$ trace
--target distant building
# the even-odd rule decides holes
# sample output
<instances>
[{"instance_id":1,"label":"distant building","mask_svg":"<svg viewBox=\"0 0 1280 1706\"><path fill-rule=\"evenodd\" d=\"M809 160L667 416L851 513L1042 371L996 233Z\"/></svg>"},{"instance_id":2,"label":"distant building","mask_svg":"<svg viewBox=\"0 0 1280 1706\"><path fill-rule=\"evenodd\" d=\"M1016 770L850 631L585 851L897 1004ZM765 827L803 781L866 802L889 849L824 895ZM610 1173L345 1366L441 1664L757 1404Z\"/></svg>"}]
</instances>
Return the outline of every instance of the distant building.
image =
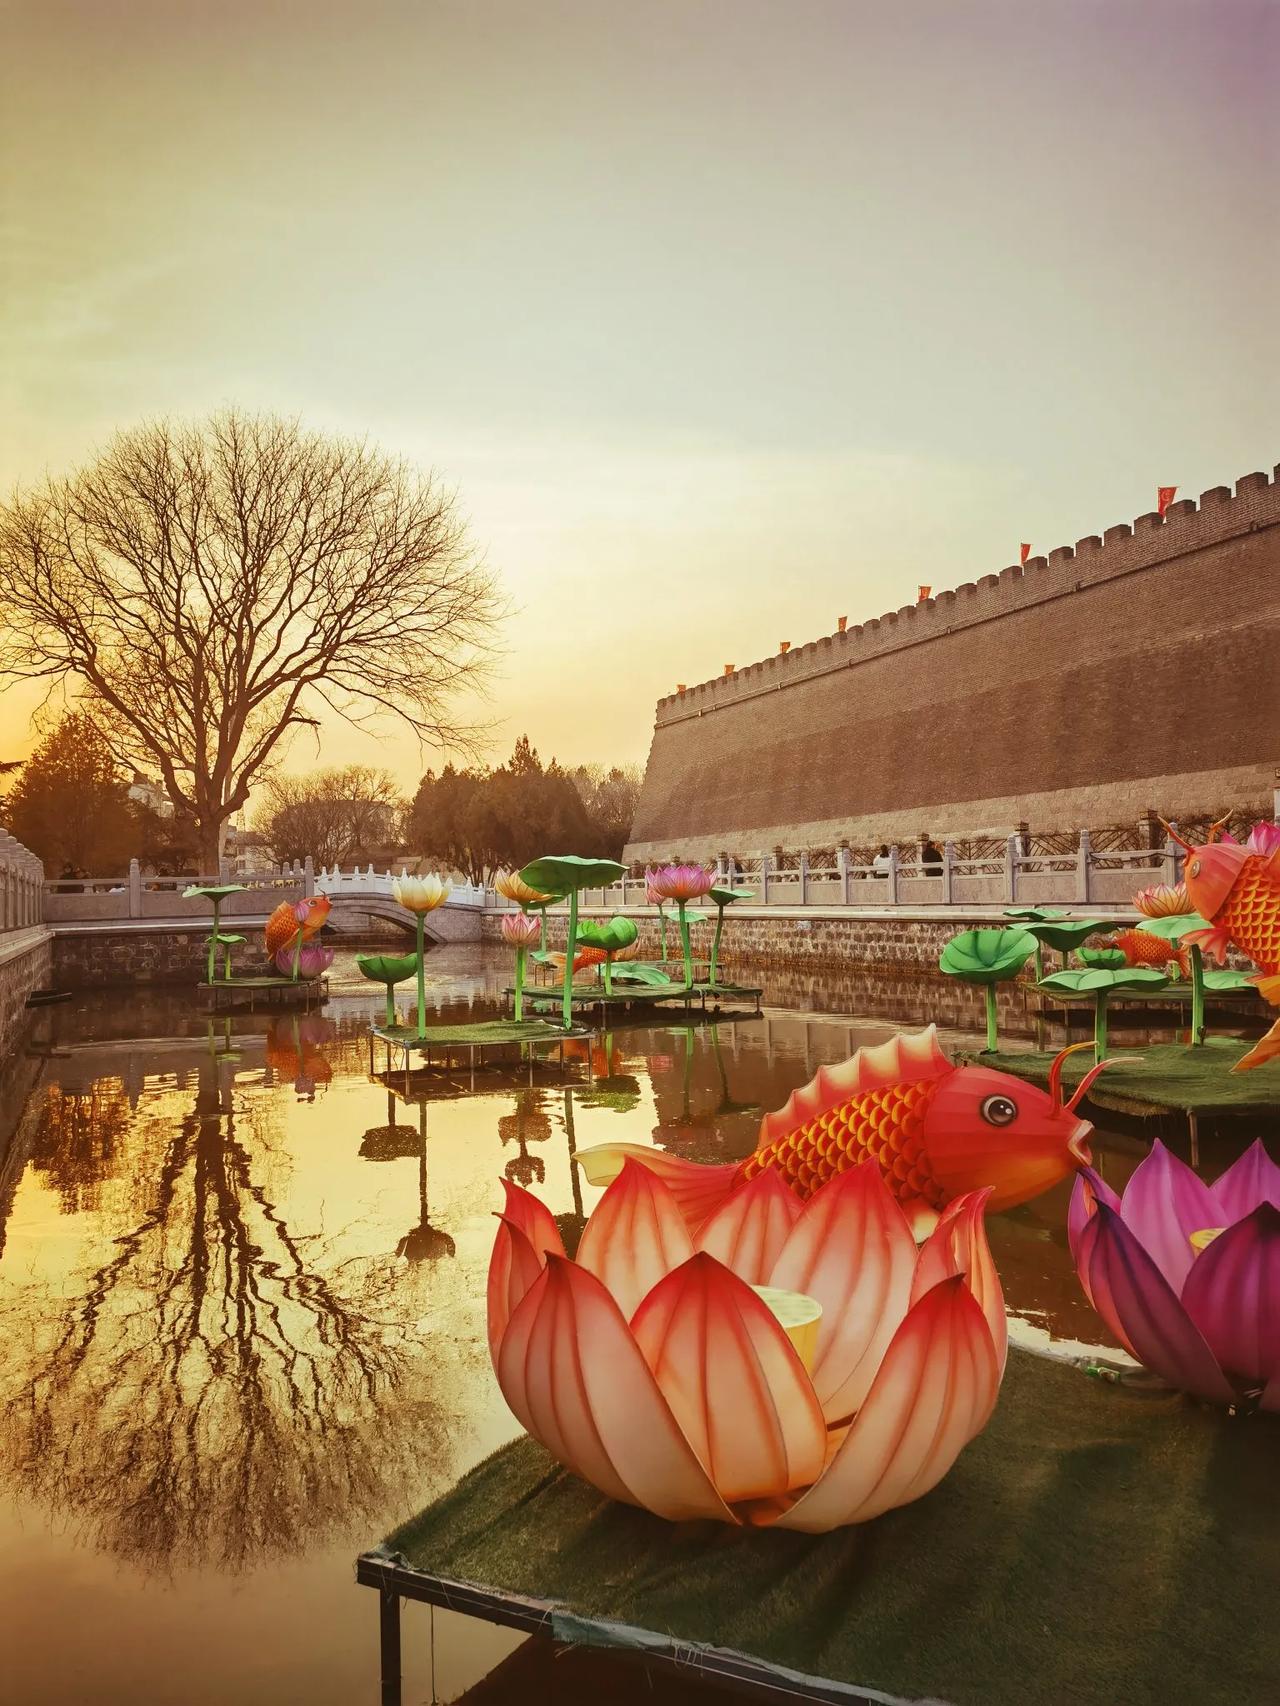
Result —
<instances>
[{"instance_id":1,"label":"distant building","mask_svg":"<svg viewBox=\"0 0 1280 1706\"><path fill-rule=\"evenodd\" d=\"M128 797L134 801L165 819L172 818L174 811L172 803L162 788L156 783L139 771L134 771L132 782L128 789Z\"/></svg>"}]
</instances>

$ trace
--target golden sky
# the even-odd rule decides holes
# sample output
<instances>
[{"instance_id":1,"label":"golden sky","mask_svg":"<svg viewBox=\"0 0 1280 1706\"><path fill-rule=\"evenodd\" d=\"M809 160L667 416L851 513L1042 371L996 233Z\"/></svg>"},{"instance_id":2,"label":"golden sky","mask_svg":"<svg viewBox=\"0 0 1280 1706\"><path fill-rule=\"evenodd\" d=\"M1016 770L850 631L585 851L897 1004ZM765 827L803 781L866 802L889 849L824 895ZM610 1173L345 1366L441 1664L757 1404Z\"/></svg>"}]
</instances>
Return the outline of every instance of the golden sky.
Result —
<instances>
[{"instance_id":1,"label":"golden sky","mask_svg":"<svg viewBox=\"0 0 1280 1706\"><path fill-rule=\"evenodd\" d=\"M456 481L479 541L515 607L491 704L497 759L521 731L566 761L643 759L659 694L907 602L923 580L940 589L1013 562L1021 539L1043 551L1152 508L1158 482L1196 492L1277 460L1274 181L1280 154L1272 87L1280 67L1280 6L1247 0L887 6L867 0L488 0L275 4L269 0L11 0L0 14L0 489L73 466L118 427L161 414L198 415L230 402L373 438ZM385 762L410 784L421 768L413 742L326 730L322 759ZM26 750L32 693L0 689L0 757ZM314 745L297 745L293 768L315 764Z\"/></svg>"}]
</instances>

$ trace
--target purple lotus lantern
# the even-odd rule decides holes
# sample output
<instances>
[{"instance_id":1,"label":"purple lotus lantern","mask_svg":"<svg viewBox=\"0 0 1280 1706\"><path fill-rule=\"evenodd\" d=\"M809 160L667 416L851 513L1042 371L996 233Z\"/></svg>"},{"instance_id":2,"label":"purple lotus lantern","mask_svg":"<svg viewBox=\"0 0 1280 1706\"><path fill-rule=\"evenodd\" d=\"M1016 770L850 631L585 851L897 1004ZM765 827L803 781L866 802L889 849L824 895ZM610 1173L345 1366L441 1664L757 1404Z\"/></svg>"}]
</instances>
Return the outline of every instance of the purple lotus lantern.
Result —
<instances>
[{"instance_id":1,"label":"purple lotus lantern","mask_svg":"<svg viewBox=\"0 0 1280 1706\"><path fill-rule=\"evenodd\" d=\"M315 943L304 943L296 948L292 947L280 950L275 956L275 964L282 974L309 979L322 976L330 967L334 958L334 949Z\"/></svg>"},{"instance_id":2,"label":"purple lotus lantern","mask_svg":"<svg viewBox=\"0 0 1280 1706\"><path fill-rule=\"evenodd\" d=\"M1114 1335L1137 1360L1173 1386L1212 1402L1280 1412L1280 1171L1259 1140L1209 1187L1157 1140L1119 1198L1090 1167L1076 1181L1068 1222L1069 1243L1085 1293Z\"/></svg>"}]
</instances>

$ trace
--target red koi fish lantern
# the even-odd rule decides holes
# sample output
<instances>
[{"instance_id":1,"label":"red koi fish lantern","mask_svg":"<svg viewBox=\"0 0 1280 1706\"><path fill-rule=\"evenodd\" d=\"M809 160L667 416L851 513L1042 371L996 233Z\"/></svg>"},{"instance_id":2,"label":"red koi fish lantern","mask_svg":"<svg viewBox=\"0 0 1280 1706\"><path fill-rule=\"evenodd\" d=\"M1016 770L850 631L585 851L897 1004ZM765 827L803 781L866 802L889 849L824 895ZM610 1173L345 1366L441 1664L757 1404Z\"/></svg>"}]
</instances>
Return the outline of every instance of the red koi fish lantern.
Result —
<instances>
[{"instance_id":1,"label":"red koi fish lantern","mask_svg":"<svg viewBox=\"0 0 1280 1706\"><path fill-rule=\"evenodd\" d=\"M295 903L285 902L278 906L268 918L265 928L265 943L268 957L274 959L284 949L295 949L300 939L305 942L317 935L327 920L331 905L329 896L319 894Z\"/></svg>"},{"instance_id":2,"label":"red koi fish lantern","mask_svg":"<svg viewBox=\"0 0 1280 1706\"><path fill-rule=\"evenodd\" d=\"M592 1184L610 1183L630 1158L661 1176L694 1232L736 1187L771 1170L803 1201L840 1173L872 1159L918 1236L928 1231L951 1202L971 1191L988 1188L988 1209L1005 1209L1033 1198L1089 1163L1091 1126L1074 1112L1106 1061L1087 1073L1069 1101L1064 1101L1060 1073L1069 1048L1053 1062L1048 1093L991 1067L952 1064L937 1042L936 1027L860 1050L843 1065L823 1068L779 1110L764 1117L757 1150L742 1163L704 1165L638 1145L614 1144L582 1150L577 1157Z\"/></svg>"},{"instance_id":3,"label":"red koi fish lantern","mask_svg":"<svg viewBox=\"0 0 1280 1706\"><path fill-rule=\"evenodd\" d=\"M1243 846L1224 834L1225 818L1210 826L1205 843L1193 847L1166 824L1166 831L1186 852L1184 883L1195 910L1210 924L1208 929L1191 933L1183 941L1196 944L1223 965L1228 948L1234 945L1261 969L1255 984L1269 1004L1280 1005L1280 826L1258 823ZM1280 1055L1280 1019L1252 1050L1236 1063L1234 1071L1251 1070Z\"/></svg>"}]
</instances>

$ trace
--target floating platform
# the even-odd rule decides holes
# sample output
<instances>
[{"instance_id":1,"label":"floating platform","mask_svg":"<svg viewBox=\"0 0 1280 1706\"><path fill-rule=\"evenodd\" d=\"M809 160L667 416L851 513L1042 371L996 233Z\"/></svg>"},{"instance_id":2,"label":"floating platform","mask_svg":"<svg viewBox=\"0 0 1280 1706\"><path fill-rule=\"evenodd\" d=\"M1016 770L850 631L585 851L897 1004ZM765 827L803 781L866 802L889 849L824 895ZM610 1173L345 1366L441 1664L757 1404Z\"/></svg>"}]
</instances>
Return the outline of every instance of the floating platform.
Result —
<instances>
[{"instance_id":1,"label":"floating platform","mask_svg":"<svg viewBox=\"0 0 1280 1706\"><path fill-rule=\"evenodd\" d=\"M961 1706L1162 1706L1174 1701L1241 1702L1270 1699L1280 1667L1280 1547L1276 1547L1274 1489L1280 1465L1280 1419L1229 1416L1165 1391L1092 1380L1075 1368L1013 1349L994 1417L932 1493L871 1523L818 1536L694 1523L675 1525L607 1499L564 1471L534 1442L524 1438L482 1463L444 1497L357 1560L357 1582L380 1591L384 1706L400 1706L399 1598L422 1601L567 1644L629 1652L652 1671L714 1680L780 1703L945 1701Z\"/></svg>"},{"instance_id":2,"label":"floating platform","mask_svg":"<svg viewBox=\"0 0 1280 1706\"><path fill-rule=\"evenodd\" d=\"M578 1041L590 1042L597 1033L588 1026L574 1026L569 1029L542 1019L500 1019L468 1023L431 1025L421 1034L414 1025L372 1025L369 1037L370 1073L374 1073L374 1038L381 1040L386 1048L386 1071L390 1073L393 1050L401 1054L407 1092L414 1055L422 1056L418 1066L450 1066L455 1056L466 1055L473 1078L477 1064L484 1065L486 1056L515 1049L519 1057L527 1054L531 1073L536 1050L558 1050L562 1070L565 1063L564 1050L567 1043ZM587 1049L587 1066L590 1073L590 1053ZM440 1058L433 1062L433 1053Z\"/></svg>"},{"instance_id":3,"label":"floating platform","mask_svg":"<svg viewBox=\"0 0 1280 1706\"><path fill-rule=\"evenodd\" d=\"M255 978L246 977L229 980L201 981L197 986L198 990L211 997L211 1008L215 1011L247 1007L251 1012L259 1005L266 1007L300 1005L306 1007L326 999L328 994L328 977L304 978L263 977Z\"/></svg>"},{"instance_id":4,"label":"floating platform","mask_svg":"<svg viewBox=\"0 0 1280 1706\"><path fill-rule=\"evenodd\" d=\"M1198 1118L1246 1117L1280 1119L1280 1062L1237 1074L1231 1068L1253 1045L1247 1040L1210 1036L1203 1045L1161 1044L1135 1049L1116 1048L1108 1053L1109 1065L1088 1091L1086 1105L1143 1119L1171 1113L1185 1114L1194 1133ZM1046 1088L1054 1056L1053 1052L1005 1051L978 1054L968 1050L963 1057L1014 1075ZM1071 1087L1093 1066L1093 1054L1084 1050L1067 1058L1062 1073L1064 1085Z\"/></svg>"},{"instance_id":5,"label":"floating platform","mask_svg":"<svg viewBox=\"0 0 1280 1706\"><path fill-rule=\"evenodd\" d=\"M607 991L601 983L575 984L570 995L573 1007L600 1011L602 1015L610 1010L678 1004L687 1011L696 1005L704 1014L708 1009L708 1001L718 1004L721 1000L750 1001L758 1014L763 991L760 987L721 983L695 983L691 988L682 984L653 985L616 982L612 991ZM535 1004L540 1010L563 1006L563 988L555 985L525 986L524 995L526 1003ZM514 998L514 987L509 987L502 992L510 999Z\"/></svg>"}]
</instances>

